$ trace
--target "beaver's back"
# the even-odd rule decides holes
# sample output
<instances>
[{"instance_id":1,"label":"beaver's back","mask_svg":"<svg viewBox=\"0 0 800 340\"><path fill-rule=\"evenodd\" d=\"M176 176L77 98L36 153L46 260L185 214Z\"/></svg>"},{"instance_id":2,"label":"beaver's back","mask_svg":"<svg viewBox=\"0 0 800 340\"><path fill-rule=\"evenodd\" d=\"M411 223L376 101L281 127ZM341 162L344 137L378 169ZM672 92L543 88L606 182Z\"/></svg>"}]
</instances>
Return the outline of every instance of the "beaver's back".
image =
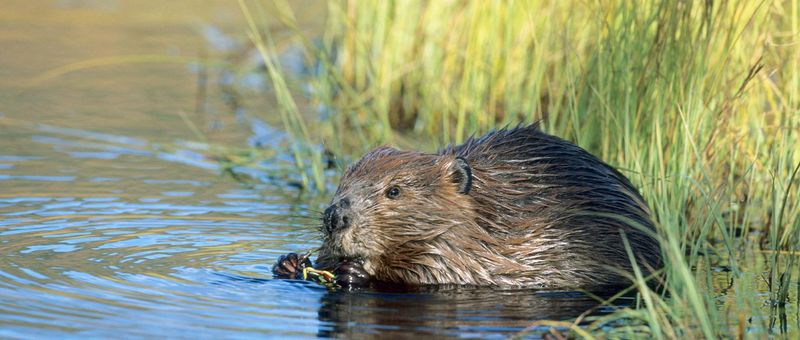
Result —
<instances>
[{"instance_id":1,"label":"beaver's back","mask_svg":"<svg viewBox=\"0 0 800 340\"><path fill-rule=\"evenodd\" d=\"M495 268L496 281L507 284L564 287L596 287L606 285L615 286L627 281L620 277L614 267L630 273L630 258L625 250L623 235L628 241L637 261L645 272L650 268L658 268L661 263L659 246L654 237L654 229L647 206L632 184L620 173L584 150L568 142L540 131L536 125L496 131L477 139L472 138L461 145L445 149L440 154L464 158L471 167L473 178L471 196L479 217L477 223L500 241L492 250L523 265L525 269L515 268Z\"/></svg>"}]
</instances>

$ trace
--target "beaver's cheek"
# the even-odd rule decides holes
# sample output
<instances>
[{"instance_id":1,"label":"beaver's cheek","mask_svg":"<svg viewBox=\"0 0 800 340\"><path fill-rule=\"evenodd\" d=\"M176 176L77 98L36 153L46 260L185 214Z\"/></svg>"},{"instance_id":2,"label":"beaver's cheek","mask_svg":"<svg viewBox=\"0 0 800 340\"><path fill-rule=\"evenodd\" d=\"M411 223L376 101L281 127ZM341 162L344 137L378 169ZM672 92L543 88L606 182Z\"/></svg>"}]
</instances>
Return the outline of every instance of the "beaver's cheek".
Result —
<instances>
[{"instance_id":1,"label":"beaver's cheek","mask_svg":"<svg viewBox=\"0 0 800 340\"><path fill-rule=\"evenodd\" d=\"M345 255L350 255L350 256L354 255L358 253L358 243L354 234L354 228L350 228L342 231L339 238L340 242L341 249L344 251Z\"/></svg>"},{"instance_id":2,"label":"beaver's cheek","mask_svg":"<svg viewBox=\"0 0 800 340\"><path fill-rule=\"evenodd\" d=\"M379 241L380 241L379 233L375 230L364 226L355 225L350 228L342 231L340 239L341 241L341 248L348 257L365 259L366 258L378 256L381 254L383 249Z\"/></svg>"},{"instance_id":3,"label":"beaver's cheek","mask_svg":"<svg viewBox=\"0 0 800 340\"><path fill-rule=\"evenodd\" d=\"M370 276L374 276L376 272L375 270L376 266L374 262L369 259L365 259L363 263L362 267Z\"/></svg>"}]
</instances>

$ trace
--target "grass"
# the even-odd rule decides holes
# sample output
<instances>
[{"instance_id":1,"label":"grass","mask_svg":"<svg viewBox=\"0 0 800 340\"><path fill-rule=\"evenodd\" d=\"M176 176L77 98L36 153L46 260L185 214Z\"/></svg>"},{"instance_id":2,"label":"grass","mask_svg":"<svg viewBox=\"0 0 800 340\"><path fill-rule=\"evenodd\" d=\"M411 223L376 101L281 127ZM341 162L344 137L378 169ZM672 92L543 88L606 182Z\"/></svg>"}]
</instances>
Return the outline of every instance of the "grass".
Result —
<instances>
[{"instance_id":1,"label":"grass","mask_svg":"<svg viewBox=\"0 0 800 340\"><path fill-rule=\"evenodd\" d=\"M709 2L656 0L636 1L498 1L362 2L329 0L326 32L318 44L298 35L318 73L309 80L313 89L309 98L329 113L309 119L296 109L294 96L279 70L269 35L259 28L268 23L251 15L264 10L255 3L242 1L255 42L265 59L287 128L299 142L293 149L298 168L309 174L305 180L324 189L320 151L312 145L325 145L340 154L356 155L375 145L386 143L429 150L503 125L541 120L548 132L573 141L621 170L641 189L657 220L667 263L663 279L664 292L650 290L641 277L633 278L644 308L623 310L595 320L583 329L598 337L711 338L777 335L798 336L800 330L787 326L787 310L800 310L798 295L800 254L800 4L796 1ZM285 2L274 1L284 25L295 25ZM322 119L312 129L308 122ZM728 281L720 288L720 276Z\"/></svg>"}]
</instances>

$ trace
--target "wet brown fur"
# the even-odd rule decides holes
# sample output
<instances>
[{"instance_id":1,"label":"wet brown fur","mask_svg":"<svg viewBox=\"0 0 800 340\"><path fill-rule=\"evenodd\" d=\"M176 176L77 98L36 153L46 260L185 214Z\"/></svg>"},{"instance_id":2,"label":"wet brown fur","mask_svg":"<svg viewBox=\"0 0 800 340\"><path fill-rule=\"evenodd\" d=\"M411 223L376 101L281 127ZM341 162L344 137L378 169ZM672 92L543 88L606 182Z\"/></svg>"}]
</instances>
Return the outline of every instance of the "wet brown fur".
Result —
<instances>
[{"instance_id":1,"label":"wet brown fur","mask_svg":"<svg viewBox=\"0 0 800 340\"><path fill-rule=\"evenodd\" d=\"M535 125L499 130L478 138L471 138L461 145L448 147L436 154L402 151L384 147L373 150L346 171L333 199L334 203L346 197L350 199L353 219L349 227L333 232L325 232L317 266L332 268L344 258L364 259L364 268L373 278L383 281L413 284L460 284L595 289L630 284L622 273L631 273L631 265L622 240L624 233L643 271L661 266L660 252L647 206L636 190L624 176L584 150L566 141L544 133ZM471 184L467 193L460 193L465 179L458 173L456 157L464 158L471 171ZM401 191L396 199L387 198L386 191L396 185Z\"/></svg>"}]
</instances>

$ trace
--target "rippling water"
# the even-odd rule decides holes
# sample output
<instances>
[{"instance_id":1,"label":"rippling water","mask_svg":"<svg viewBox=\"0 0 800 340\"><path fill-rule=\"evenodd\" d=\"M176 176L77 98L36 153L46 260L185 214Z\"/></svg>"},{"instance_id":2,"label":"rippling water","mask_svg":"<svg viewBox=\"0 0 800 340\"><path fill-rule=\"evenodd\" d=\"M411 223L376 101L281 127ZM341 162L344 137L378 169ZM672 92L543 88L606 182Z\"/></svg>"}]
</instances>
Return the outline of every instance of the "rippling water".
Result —
<instances>
[{"instance_id":1,"label":"rippling water","mask_svg":"<svg viewBox=\"0 0 800 340\"><path fill-rule=\"evenodd\" d=\"M34 130L10 138L6 133L0 142L0 164L4 165L0 180L0 246L4 255L0 267L0 335L32 335L55 336L63 334L109 336L120 334L214 335L214 333L275 331L313 334L317 332L315 307L324 290L312 286L269 281L269 264L281 252L306 250L315 244L307 206L262 187L248 190L214 172L181 163L163 161L153 155L108 148L101 152L79 145L67 146L60 140Z\"/></svg>"},{"instance_id":2,"label":"rippling water","mask_svg":"<svg viewBox=\"0 0 800 340\"><path fill-rule=\"evenodd\" d=\"M598 305L592 298L569 293L538 293L533 291L448 288L404 292L332 291L311 283L270 279L270 267L281 253L309 251L317 246L316 218L327 197L308 197L279 182L245 186L220 173L217 164L204 157L203 146L179 113L187 112L209 142L223 145L274 144L283 136L267 122L248 120L247 113L271 108L262 90L250 94L247 112L230 112L217 88L210 88L198 107L198 70L184 63L109 63L105 57L152 54L193 58L208 52L211 58L223 58L246 32L235 2L209 1L198 7L191 1L72 1L19 1L8 3L0 19L0 158L0 337L36 338L161 336L203 338L261 336L293 337L414 334L467 337L506 337L527 328L534 320L571 318ZM310 6L300 24L312 28L319 21ZM73 64L89 60L99 65L78 69ZM605 306L594 311L602 314L611 310ZM292 4L313 6L313 0Z\"/></svg>"}]
</instances>

